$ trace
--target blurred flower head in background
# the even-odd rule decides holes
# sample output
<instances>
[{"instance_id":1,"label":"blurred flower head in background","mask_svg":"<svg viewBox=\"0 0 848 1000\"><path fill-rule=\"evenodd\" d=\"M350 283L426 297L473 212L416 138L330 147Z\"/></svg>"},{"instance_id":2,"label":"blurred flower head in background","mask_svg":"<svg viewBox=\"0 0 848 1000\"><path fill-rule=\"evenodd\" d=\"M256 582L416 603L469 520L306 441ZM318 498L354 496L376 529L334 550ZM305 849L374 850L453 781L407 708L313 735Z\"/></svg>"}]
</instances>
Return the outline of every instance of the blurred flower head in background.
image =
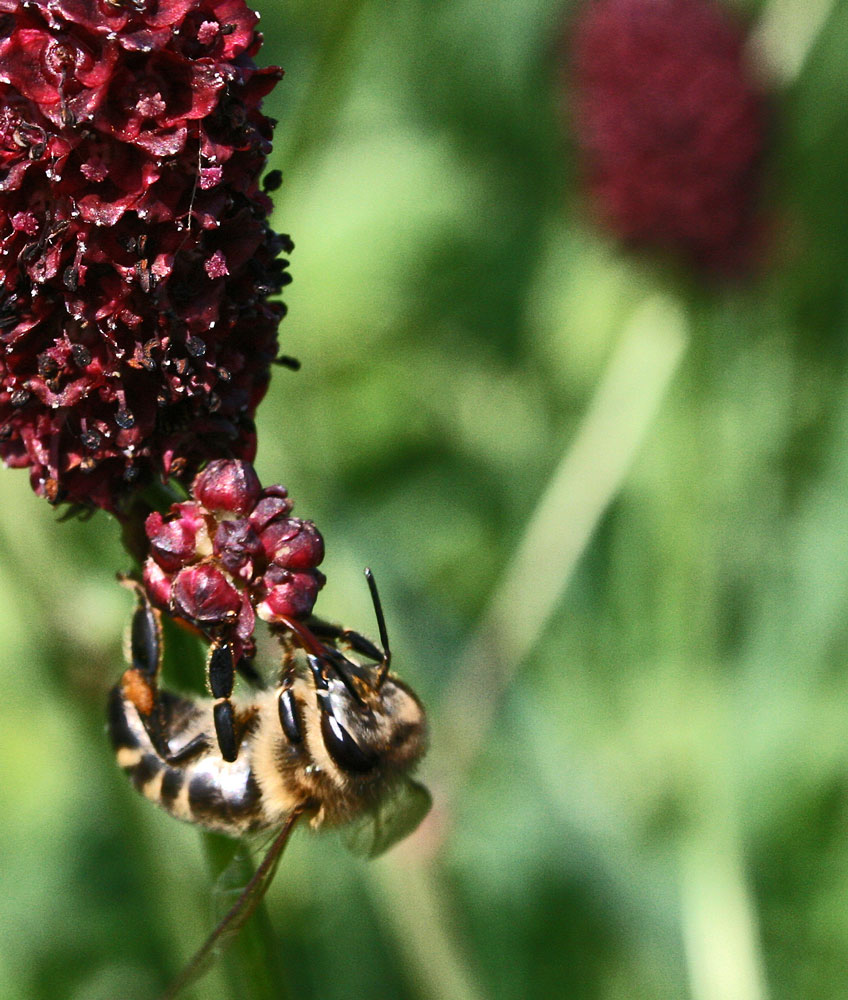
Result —
<instances>
[{"instance_id":1,"label":"blurred flower head in background","mask_svg":"<svg viewBox=\"0 0 848 1000\"><path fill-rule=\"evenodd\" d=\"M164 517L156 511L150 514L145 525L151 553L144 566L143 580L153 603L192 622L205 631L216 630L232 642L236 661L244 653L253 655L255 616L272 623L308 617L325 579L317 568L324 556L323 539L313 523L289 516L293 506L285 488L276 484L263 489L251 463L220 460L211 462L191 485L192 501L173 505Z\"/></svg>"},{"instance_id":2,"label":"blurred flower head in background","mask_svg":"<svg viewBox=\"0 0 848 1000\"><path fill-rule=\"evenodd\" d=\"M595 0L586 4L573 31L566 73L572 92L574 123L587 187L601 222L627 243L678 253L695 265L722 274L746 273L753 266L763 236L757 206L767 126L765 98L746 59L745 34L726 12L709 0Z\"/></svg>"},{"instance_id":3,"label":"blurred flower head in background","mask_svg":"<svg viewBox=\"0 0 848 1000\"><path fill-rule=\"evenodd\" d=\"M240 0L164 0L157 4L87 0L0 0L0 455L9 466L29 467L34 490L55 502L81 503L118 511L128 490L159 474L189 482L202 461L224 455L252 459L255 451L254 410L266 391L283 305L268 300L287 283L286 260L278 258L292 243L269 229L270 199L257 186L270 146L273 122L259 111L261 100L282 76L279 68L256 69L252 59L261 44L256 15Z\"/></svg>"}]
</instances>

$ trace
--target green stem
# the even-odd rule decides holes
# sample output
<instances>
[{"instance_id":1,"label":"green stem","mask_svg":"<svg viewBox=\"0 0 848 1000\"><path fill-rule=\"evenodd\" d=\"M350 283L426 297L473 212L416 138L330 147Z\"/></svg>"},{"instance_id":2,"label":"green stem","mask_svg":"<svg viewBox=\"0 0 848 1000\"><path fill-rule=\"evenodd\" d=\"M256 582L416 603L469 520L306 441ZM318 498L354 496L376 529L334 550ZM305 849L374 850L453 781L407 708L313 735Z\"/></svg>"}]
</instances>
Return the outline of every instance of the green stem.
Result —
<instances>
[{"instance_id":1,"label":"green stem","mask_svg":"<svg viewBox=\"0 0 848 1000\"><path fill-rule=\"evenodd\" d=\"M230 987L230 995L239 997L243 1000L284 1000L289 995L279 963L276 937L263 900L240 930L229 947L220 955L219 962ZM226 870L227 880L245 887L255 871L246 851L235 841L215 833L204 833L203 845L211 880L214 885Z\"/></svg>"},{"instance_id":2,"label":"green stem","mask_svg":"<svg viewBox=\"0 0 848 1000\"><path fill-rule=\"evenodd\" d=\"M442 737L431 753L430 769L444 781L442 806L449 812L484 741L500 701L543 631L603 515L618 494L643 443L649 433L688 343L686 316L677 300L656 294L646 297L633 313L576 434L556 468L500 581L490 598L480 622L445 688L437 711ZM467 712L468 691L475 692L474 713Z\"/></svg>"},{"instance_id":3,"label":"green stem","mask_svg":"<svg viewBox=\"0 0 848 1000\"><path fill-rule=\"evenodd\" d=\"M751 34L749 44L759 65L764 66L773 83L779 86L789 87L799 78L826 23L836 8L835 0L807 0L803 5L787 0L770 0L765 5Z\"/></svg>"},{"instance_id":4,"label":"green stem","mask_svg":"<svg viewBox=\"0 0 848 1000\"><path fill-rule=\"evenodd\" d=\"M651 295L634 311L587 412L546 489L468 647L461 657L436 713L440 736L431 756L428 773L434 775L442 824L441 837L456 812L456 804L501 700L543 630L605 511L619 492L664 399L688 342L685 314L674 299ZM392 854L370 871L372 887L378 884L384 911L410 962L420 973L420 995L430 998L448 996L471 1000L483 996L451 928L454 921L428 859L410 847ZM410 922L409 898L416 899L415 920ZM473 712L468 712L469 692L474 692Z\"/></svg>"}]
</instances>

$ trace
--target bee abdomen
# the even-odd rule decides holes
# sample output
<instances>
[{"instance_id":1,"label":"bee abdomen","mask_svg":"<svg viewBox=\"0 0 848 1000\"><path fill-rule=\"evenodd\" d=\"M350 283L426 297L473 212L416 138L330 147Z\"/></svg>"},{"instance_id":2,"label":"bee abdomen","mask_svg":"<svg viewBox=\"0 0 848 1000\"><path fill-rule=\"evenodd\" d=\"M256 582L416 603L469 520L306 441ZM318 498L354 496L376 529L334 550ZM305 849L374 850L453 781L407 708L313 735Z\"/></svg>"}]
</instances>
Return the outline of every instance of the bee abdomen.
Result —
<instances>
[{"instance_id":1,"label":"bee abdomen","mask_svg":"<svg viewBox=\"0 0 848 1000\"><path fill-rule=\"evenodd\" d=\"M108 714L110 734L118 764L123 768L138 791L176 818L236 836L267 826L263 808L261 791L248 760L250 754L244 754L235 762L225 762L214 752L201 752L183 763L173 764L157 753L133 705L124 698L119 686L110 693ZM181 708L183 716L190 704L171 696L166 704L168 708Z\"/></svg>"},{"instance_id":2,"label":"bee abdomen","mask_svg":"<svg viewBox=\"0 0 848 1000\"><path fill-rule=\"evenodd\" d=\"M108 707L108 730L112 744L118 758L118 762L124 769L132 765L128 762L140 760L141 754L141 743L138 734L134 732L129 723L120 686L116 686L110 691ZM122 756L128 763L122 763Z\"/></svg>"},{"instance_id":3,"label":"bee abdomen","mask_svg":"<svg viewBox=\"0 0 848 1000\"><path fill-rule=\"evenodd\" d=\"M201 761L196 766L187 768L186 779L188 783L187 801L191 820L201 825L238 835L264 826L261 791L249 766L239 771L234 767L225 775L215 767L213 771L208 770Z\"/></svg>"},{"instance_id":4,"label":"bee abdomen","mask_svg":"<svg viewBox=\"0 0 848 1000\"><path fill-rule=\"evenodd\" d=\"M118 763L130 778L135 788L147 797L155 801L161 801L161 790L166 772L171 770L157 754L153 752L148 740L142 738L131 723L120 688L116 686L110 694L108 712L108 728Z\"/></svg>"}]
</instances>

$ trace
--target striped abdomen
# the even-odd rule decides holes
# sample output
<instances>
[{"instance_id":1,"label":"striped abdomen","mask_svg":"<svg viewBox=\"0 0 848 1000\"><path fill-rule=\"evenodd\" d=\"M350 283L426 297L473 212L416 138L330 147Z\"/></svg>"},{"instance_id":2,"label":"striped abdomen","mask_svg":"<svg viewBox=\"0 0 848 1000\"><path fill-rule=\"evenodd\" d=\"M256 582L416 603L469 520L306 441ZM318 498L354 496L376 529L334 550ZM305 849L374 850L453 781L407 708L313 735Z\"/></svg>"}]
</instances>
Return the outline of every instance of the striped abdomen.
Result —
<instances>
[{"instance_id":1,"label":"striped abdomen","mask_svg":"<svg viewBox=\"0 0 848 1000\"><path fill-rule=\"evenodd\" d=\"M170 764L156 752L134 705L122 696L120 684L109 693L109 730L118 763L128 774L134 785L141 793L177 818L232 835L237 836L271 825L263 807L261 791L253 771L250 753L242 753L235 762L225 762L218 753L213 739L208 747L184 762ZM196 735L215 731L210 728L211 716L204 703L196 703L162 691L160 697L172 751L176 752Z\"/></svg>"}]
</instances>

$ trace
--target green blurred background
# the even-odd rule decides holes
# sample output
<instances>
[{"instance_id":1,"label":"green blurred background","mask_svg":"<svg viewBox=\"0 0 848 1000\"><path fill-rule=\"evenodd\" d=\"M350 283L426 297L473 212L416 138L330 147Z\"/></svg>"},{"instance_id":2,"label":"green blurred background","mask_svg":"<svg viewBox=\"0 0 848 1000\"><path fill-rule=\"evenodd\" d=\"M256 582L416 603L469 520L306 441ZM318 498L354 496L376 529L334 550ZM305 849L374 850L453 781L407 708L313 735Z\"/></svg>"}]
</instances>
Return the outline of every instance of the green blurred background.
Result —
<instances>
[{"instance_id":1,"label":"green blurred background","mask_svg":"<svg viewBox=\"0 0 848 1000\"><path fill-rule=\"evenodd\" d=\"M288 74L265 108L280 121L272 165L285 171L274 222L296 240L281 348L304 363L299 375L279 369L259 417L261 479L284 482L327 539L326 584L317 612L372 635L375 630L362 566L377 572L398 668L430 706L433 749L422 770L436 806L418 835L370 865L346 853L336 837L296 834L267 899L278 945L238 972L239 955L211 972L194 997L650 1000L843 999L848 975L848 196L848 3L790 0L737 5L753 19L774 82L776 125L767 196L778 236L768 272L747 287L708 286L666 262L624 253L588 223L555 83L557 38L573 10L548 0L264 1L265 63L280 62ZM144 1000L161 990L214 924L215 897L201 836L140 800L113 762L104 731L103 699L122 669L121 639L133 601L113 580L128 565L109 517L61 524L20 472L2 471L0 488L0 998ZM261 966L282 985L263 988Z\"/></svg>"}]
</instances>

